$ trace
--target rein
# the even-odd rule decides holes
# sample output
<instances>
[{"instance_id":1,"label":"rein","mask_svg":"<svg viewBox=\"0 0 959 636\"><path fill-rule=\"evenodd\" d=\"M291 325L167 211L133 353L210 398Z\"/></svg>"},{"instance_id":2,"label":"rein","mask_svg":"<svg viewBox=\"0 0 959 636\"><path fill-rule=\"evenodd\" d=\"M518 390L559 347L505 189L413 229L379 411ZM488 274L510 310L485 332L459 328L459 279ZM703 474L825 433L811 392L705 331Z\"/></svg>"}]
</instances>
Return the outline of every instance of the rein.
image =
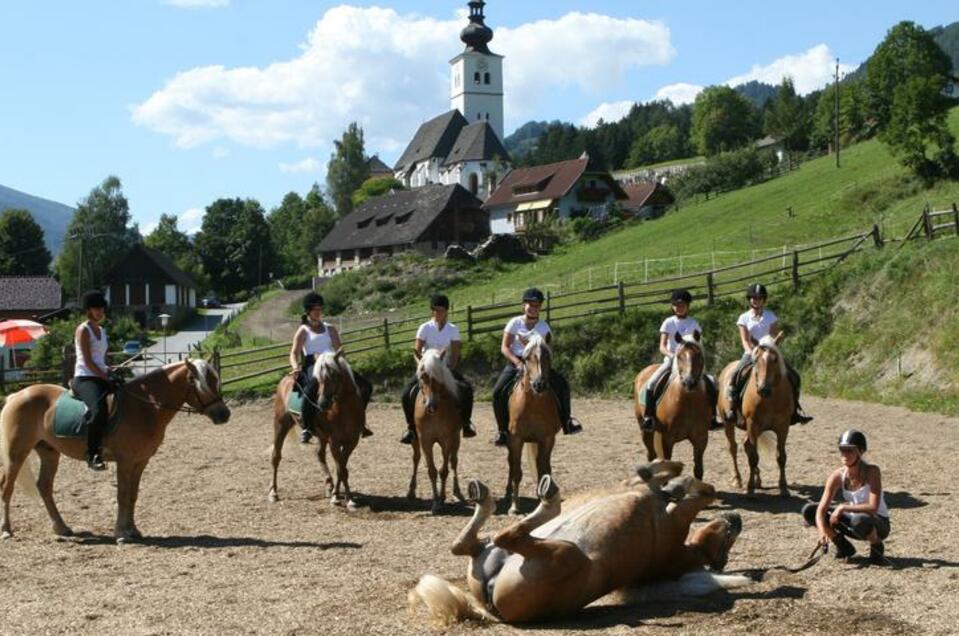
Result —
<instances>
[{"instance_id":1,"label":"rein","mask_svg":"<svg viewBox=\"0 0 959 636\"><path fill-rule=\"evenodd\" d=\"M143 403L148 404L160 410L164 410L176 412L181 412L189 414L203 414L207 409L218 401L223 399L219 396L215 399L205 403L202 399L196 387L195 383L191 381L190 386L196 397L197 401L201 406L200 410L191 406L182 404L176 407L167 406L160 403L149 397L144 397L129 391L124 387L116 393L122 393L124 397L131 397Z\"/></svg>"}]
</instances>

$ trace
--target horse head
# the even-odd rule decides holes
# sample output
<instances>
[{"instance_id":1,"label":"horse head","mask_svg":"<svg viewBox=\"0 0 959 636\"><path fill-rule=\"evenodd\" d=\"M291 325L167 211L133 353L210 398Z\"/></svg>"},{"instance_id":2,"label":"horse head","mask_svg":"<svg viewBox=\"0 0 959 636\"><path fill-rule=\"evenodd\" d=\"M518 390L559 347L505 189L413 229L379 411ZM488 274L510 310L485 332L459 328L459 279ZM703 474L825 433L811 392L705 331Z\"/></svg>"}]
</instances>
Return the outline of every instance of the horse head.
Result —
<instances>
[{"instance_id":1,"label":"horse head","mask_svg":"<svg viewBox=\"0 0 959 636\"><path fill-rule=\"evenodd\" d=\"M673 358L673 372L679 379L683 387L688 390L692 390L699 385L705 366L705 360L700 331L696 330L692 335L682 336L677 332L675 335L675 339L679 346Z\"/></svg>"},{"instance_id":2,"label":"horse head","mask_svg":"<svg viewBox=\"0 0 959 636\"><path fill-rule=\"evenodd\" d=\"M186 401L190 406L206 415L215 424L227 423L231 414L230 410L225 404L220 393L220 379L215 369L205 359L186 359L185 364L188 374L188 380L192 389L188 395Z\"/></svg>"},{"instance_id":3,"label":"horse head","mask_svg":"<svg viewBox=\"0 0 959 636\"><path fill-rule=\"evenodd\" d=\"M765 335L753 350L754 363L755 367L753 373L759 395L764 398L768 398L772 393L773 389L786 374L785 360L779 348L784 334L780 333L775 338Z\"/></svg>"},{"instance_id":4,"label":"horse head","mask_svg":"<svg viewBox=\"0 0 959 636\"><path fill-rule=\"evenodd\" d=\"M313 372L317 382L317 407L320 412L326 412L331 408L340 390L346 375L350 373L345 367L346 363L342 356L342 348L334 352L327 352L320 355L314 365Z\"/></svg>"},{"instance_id":5,"label":"horse head","mask_svg":"<svg viewBox=\"0 0 959 636\"><path fill-rule=\"evenodd\" d=\"M731 549L742 530L742 520L739 514L734 512L727 512L717 519L698 529L691 537L689 544L699 548L705 565L709 566L712 571L721 571L725 568Z\"/></svg>"},{"instance_id":6,"label":"horse head","mask_svg":"<svg viewBox=\"0 0 959 636\"><path fill-rule=\"evenodd\" d=\"M548 389L549 385L549 375L551 367L551 350L543 337L535 332L529 339L524 349L522 357L525 375L533 392L538 394Z\"/></svg>"},{"instance_id":7,"label":"horse head","mask_svg":"<svg viewBox=\"0 0 959 636\"><path fill-rule=\"evenodd\" d=\"M438 400L438 386L443 386L455 398L457 394L457 385L454 377L446 362L447 349L440 350L428 349L418 356L417 376L421 396L427 413L431 414L435 413Z\"/></svg>"}]
</instances>

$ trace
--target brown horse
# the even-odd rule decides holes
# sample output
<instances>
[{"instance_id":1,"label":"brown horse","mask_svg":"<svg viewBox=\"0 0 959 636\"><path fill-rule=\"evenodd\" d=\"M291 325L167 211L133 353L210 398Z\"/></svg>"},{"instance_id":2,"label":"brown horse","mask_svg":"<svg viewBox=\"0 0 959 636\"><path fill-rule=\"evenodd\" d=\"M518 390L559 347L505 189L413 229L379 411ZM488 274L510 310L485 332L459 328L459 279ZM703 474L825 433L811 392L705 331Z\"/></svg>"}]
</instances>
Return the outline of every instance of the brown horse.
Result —
<instances>
[{"instance_id":1,"label":"brown horse","mask_svg":"<svg viewBox=\"0 0 959 636\"><path fill-rule=\"evenodd\" d=\"M445 362L446 350L426 350L418 360L417 375L419 382L419 398L415 403L414 418L418 438L413 445L413 471L407 496L415 500L417 474L421 453L425 455L433 493L432 514L438 514L442 509L446 494L446 482L451 469L453 474L453 494L460 502L464 500L458 481L458 452L461 440L462 418L456 402L458 392L455 378ZM433 453L433 445L439 445L443 463L439 470L440 486L437 488L437 470Z\"/></svg>"},{"instance_id":2,"label":"brown horse","mask_svg":"<svg viewBox=\"0 0 959 636\"><path fill-rule=\"evenodd\" d=\"M351 509L356 507L348 482L348 461L359 440L365 421L365 410L349 365L339 349L336 353L328 352L318 356L313 368L313 372L318 381L317 400L318 415L315 423L307 423L307 427L315 430L319 445L317 454L320 465L326 477L327 493L333 505L340 505L344 503L340 495L342 487L345 494L345 505ZM268 498L274 502L279 500L277 489L277 472L281 460L284 440L294 427L294 418L287 408L287 399L295 381L292 375L287 375L278 384L274 399L274 441L272 451L273 478ZM337 469L335 482L327 464L326 455L328 445Z\"/></svg>"},{"instance_id":3,"label":"brown horse","mask_svg":"<svg viewBox=\"0 0 959 636\"><path fill-rule=\"evenodd\" d=\"M519 489L522 478L522 453L524 444L529 444L528 451L531 462L535 461L538 480L551 472L551 455L555 442L555 437L561 426L557 397L550 387L551 351L548 345L540 335L534 333L527 342L522 357L523 366L520 378L515 384L509 400L509 430L508 453L509 472L507 488L507 496L511 497L510 514L519 514Z\"/></svg>"},{"instance_id":4,"label":"brown horse","mask_svg":"<svg viewBox=\"0 0 959 636\"><path fill-rule=\"evenodd\" d=\"M709 428L712 417L712 404L705 384L708 380L704 376L705 358L699 334L697 330L692 336L682 337L677 332L675 339L680 345L673 358L673 364L668 386L656 405L656 419L661 425L654 431L644 431L642 435L649 462L656 458L670 460L674 444L685 439L689 440L693 447L694 455L694 474L697 479L703 478L703 456L707 445ZM643 422L646 406L640 402L646 383L660 365L649 365L638 374L634 383L635 414L639 422Z\"/></svg>"},{"instance_id":5,"label":"brown horse","mask_svg":"<svg viewBox=\"0 0 959 636\"><path fill-rule=\"evenodd\" d=\"M763 440L763 433L771 431L776 437L776 452L779 469L779 491L784 498L789 496L785 474L786 458L786 442L795 405L793 389L787 376L785 359L779 349L783 337L781 333L774 338L766 335L753 349L753 368L742 399L740 412L736 421L725 420L725 430L734 470L734 482L738 488L742 488L742 480L738 465L735 432L737 426L747 432L743 444L749 463L748 493L753 493L756 488L761 487L758 446ZM725 395L725 388L731 381L736 362L725 366L720 378L720 401L718 407L719 413L726 413L730 406Z\"/></svg>"},{"instance_id":6,"label":"brown horse","mask_svg":"<svg viewBox=\"0 0 959 636\"><path fill-rule=\"evenodd\" d=\"M114 535L118 543L143 537L135 525L134 513L142 473L163 440L167 426L184 404L207 416L216 424L228 422L231 413L219 394L219 378L215 370L203 360L187 360L170 364L131 381L124 386L120 419L115 431L105 436L103 442L104 459L117 463L117 493L118 509ZM0 417L0 454L4 467L0 478L3 500L3 515L0 535L4 538L12 535L9 513L10 499L21 467L32 480L28 455L34 450L41 459L36 488L52 521L55 535L72 536L72 531L63 520L53 500L53 485L61 454L83 462L87 443L86 438L66 439L53 436L54 405L66 389L56 385L42 384L32 386L8 396Z\"/></svg>"},{"instance_id":7,"label":"brown horse","mask_svg":"<svg viewBox=\"0 0 959 636\"><path fill-rule=\"evenodd\" d=\"M656 462L639 468L637 477L605 493L585 496L567 512L562 512L559 491L548 474L539 481L540 504L533 513L487 540L478 534L495 507L487 487L477 481L469 483L469 497L476 505L473 517L452 546L452 554L470 557L467 575L469 595L436 576L425 575L409 596L411 605L423 601L438 622L447 624L467 618L524 622L571 615L593 601L617 589L681 577L678 593L688 595L747 584L746 577L727 577L703 571L705 565L718 572L724 568L731 548L741 530L741 519L734 512L726 514L695 531L687 542L691 523L714 498L715 488L690 477L678 477L683 465L676 462Z\"/></svg>"}]
</instances>

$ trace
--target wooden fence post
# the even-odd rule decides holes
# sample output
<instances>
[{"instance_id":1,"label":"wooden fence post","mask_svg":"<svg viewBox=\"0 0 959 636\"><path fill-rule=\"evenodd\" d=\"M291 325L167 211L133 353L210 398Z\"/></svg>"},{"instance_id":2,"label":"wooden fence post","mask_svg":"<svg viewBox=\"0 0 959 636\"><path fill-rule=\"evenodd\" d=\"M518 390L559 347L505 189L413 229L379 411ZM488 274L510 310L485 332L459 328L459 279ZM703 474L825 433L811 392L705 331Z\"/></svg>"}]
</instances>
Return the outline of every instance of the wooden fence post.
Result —
<instances>
[{"instance_id":1,"label":"wooden fence post","mask_svg":"<svg viewBox=\"0 0 959 636\"><path fill-rule=\"evenodd\" d=\"M873 240L876 248L882 248L884 244L878 224L874 224L872 231Z\"/></svg>"},{"instance_id":2,"label":"wooden fence post","mask_svg":"<svg viewBox=\"0 0 959 636\"><path fill-rule=\"evenodd\" d=\"M222 383L221 363L219 346L215 346L212 354L211 363L217 374L220 378Z\"/></svg>"},{"instance_id":3,"label":"wooden fence post","mask_svg":"<svg viewBox=\"0 0 959 636\"><path fill-rule=\"evenodd\" d=\"M473 310L471 305L467 305L467 333L468 341L473 341Z\"/></svg>"},{"instance_id":4,"label":"wooden fence post","mask_svg":"<svg viewBox=\"0 0 959 636\"><path fill-rule=\"evenodd\" d=\"M383 323L383 329L384 345L386 350L390 350L390 343L388 322L388 318L384 316Z\"/></svg>"},{"instance_id":5,"label":"wooden fence post","mask_svg":"<svg viewBox=\"0 0 959 636\"><path fill-rule=\"evenodd\" d=\"M715 289L714 274L710 271L706 276L707 298L707 302L708 306L712 306L714 304L715 294Z\"/></svg>"},{"instance_id":6,"label":"wooden fence post","mask_svg":"<svg viewBox=\"0 0 959 636\"><path fill-rule=\"evenodd\" d=\"M799 255L798 251L793 251L792 256L792 280L794 288L798 289L800 284L799 267Z\"/></svg>"},{"instance_id":7,"label":"wooden fence post","mask_svg":"<svg viewBox=\"0 0 959 636\"><path fill-rule=\"evenodd\" d=\"M618 286L619 313L624 315L625 311L625 293L624 284L621 280L618 284Z\"/></svg>"},{"instance_id":8,"label":"wooden fence post","mask_svg":"<svg viewBox=\"0 0 959 636\"><path fill-rule=\"evenodd\" d=\"M923 211L923 224L924 232L928 241L933 239L933 232L931 220L929 214L929 208L927 204Z\"/></svg>"},{"instance_id":9,"label":"wooden fence post","mask_svg":"<svg viewBox=\"0 0 959 636\"><path fill-rule=\"evenodd\" d=\"M546 296L546 301L545 305L546 315L546 323L550 322L551 318L551 291L547 289Z\"/></svg>"},{"instance_id":10,"label":"wooden fence post","mask_svg":"<svg viewBox=\"0 0 959 636\"><path fill-rule=\"evenodd\" d=\"M957 235L959 235L959 208L955 202L952 205L955 226Z\"/></svg>"}]
</instances>

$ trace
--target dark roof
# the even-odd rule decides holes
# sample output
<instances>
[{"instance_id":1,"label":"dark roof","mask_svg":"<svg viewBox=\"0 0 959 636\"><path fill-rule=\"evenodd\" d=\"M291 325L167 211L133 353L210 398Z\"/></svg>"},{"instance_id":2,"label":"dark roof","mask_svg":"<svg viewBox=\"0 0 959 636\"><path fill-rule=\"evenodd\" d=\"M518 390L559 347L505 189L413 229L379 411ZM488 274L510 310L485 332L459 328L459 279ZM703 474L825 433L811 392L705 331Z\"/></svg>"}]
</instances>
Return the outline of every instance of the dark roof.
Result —
<instances>
[{"instance_id":1,"label":"dark roof","mask_svg":"<svg viewBox=\"0 0 959 636\"><path fill-rule=\"evenodd\" d=\"M10 277L0 277L0 310L47 310L60 308L62 303L62 290L60 285L54 278L46 276L14 276Z\"/></svg>"},{"instance_id":2,"label":"dark roof","mask_svg":"<svg viewBox=\"0 0 959 636\"><path fill-rule=\"evenodd\" d=\"M578 159L531 167L515 169L509 172L497 188L484 204L486 208L517 204L530 201L561 198L567 194L582 176L589 175L605 181L618 199L626 199L627 195L609 173L587 171L589 157L582 157Z\"/></svg>"},{"instance_id":3,"label":"dark roof","mask_svg":"<svg viewBox=\"0 0 959 636\"><path fill-rule=\"evenodd\" d=\"M448 155L461 131L468 123L466 119L458 110L454 109L432 119L422 124L394 167L396 171L404 171L411 167L414 163L434 157L444 158Z\"/></svg>"},{"instance_id":4,"label":"dark roof","mask_svg":"<svg viewBox=\"0 0 959 636\"><path fill-rule=\"evenodd\" d=\"M366 162L371 175L386 174L393 175L393 170L388 166L376 155L374 155Z\"/></svg>"},{"instance_id":5,"label":"dark roof","mask_svg":"<svg viewBox=\"0 0 959 636\"><path fill-rule=\"evenodd\" d=\"M648 204L653 205L668 205L675 202L675 198L667 188L658 182L641 181L633 184L625 185L623 188L628 196L627 200L622 202L621 205L624 209L637 210Z\"/></svg>"},{"instance_id":6,"label":"dark roof","mask_svg":"<svg viewBox=\"0 0 959 636\"><path fill-rule=\"evenodd\" d=\"M170 258L164 253L149 247L142 243L136 243L126 255L111 268L105 279L108 283L122 282L124 277L124 264L132 255L138 251L142 252L146 257L155 263L158 268L177 284L189 288L198 289L197 284L191 276L176 266Z\"/></svg>"},{"instance_id":7,"label":"dark roof","mask_svg":"<svg viewBox=\"0 0 959 636\"><path fill-rule=\"evenodd\" d=\"M459 184L447 185L433 184L410 190L394 192L370 199L339 221L319 245L319 251L329 251L414 243L430 226L439 215L449 208L470 209L482 209L482 202Z\"/></svg>"},{"instance_id":8,"label":"dark roof","mask_svg":"<svg viewBox=\"0 0 959 636\"><path fill-rule=\"evenodd\" d=\"M452 149L446 157L445 166L464 161L487 161L496 158L506 161L510 161L509 154L490 124L486 121L479 121L468 125L462 128Z\"/></svg>"}]
</instances>

